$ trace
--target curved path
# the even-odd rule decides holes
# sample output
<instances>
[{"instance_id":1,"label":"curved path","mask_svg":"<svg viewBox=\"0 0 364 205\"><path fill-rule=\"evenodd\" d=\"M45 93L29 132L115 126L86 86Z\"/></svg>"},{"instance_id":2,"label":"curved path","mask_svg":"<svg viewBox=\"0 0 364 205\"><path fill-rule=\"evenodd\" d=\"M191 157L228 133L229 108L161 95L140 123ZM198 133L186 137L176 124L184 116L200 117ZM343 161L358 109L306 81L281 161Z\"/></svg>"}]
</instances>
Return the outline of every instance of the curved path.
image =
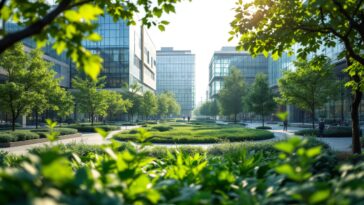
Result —
<instances>
[{"instance_id":1,"label":"curved path","mask_svg":"<svg viewBox=\"0 0 364 205\"><path fill-rule=\"evenodd\" d=\"M109 139L114 135L125 130L133 129L139 126L122 126L121 125L120 130L112 131L109 134L106 139L104 139L97 133L83 133L80 137L69 139L60 139L53 143L55 145L60 144L66 144L79 143L91 145L99 145L103 144L110 143ZM50 142L43 142L45 143L40 143L34 144L15 147L4 148L0 148L0 151L5 151L14 154L19 154L17 155L25 154L29 151L28 150L33 148L40 147L46 145L51 145L52 143Z\"/></svg>"},{"instance_id":2,"label":"curved path","mask_svg":"<svg viewBox=\"0 0 364 205\"><path fill-rule=\"evenodd\" d=\"M138 127L139 126L121 126L119 130L110 132L107 138L103 139L98 133L84 133L81 137L70 139L59 140L53 144L63 144L80 143L92 145L99 145L109 143L113 135L120 132ZM351 152L351 138L317 138L330 146L334 151ZM303 128L289 128L288 131L283 131L281 126L275 125L267 125L273 128L269 131L273 132L275 137L271 139L256 141L254 142L266 142L286 139L294 135L294 132ZM51 144L50 142L46 142L35 144L16 147L4 148L0 148L1 151L6 151L10 153L17 154L27 154L28 150L33 148ZM206 149L220 144L216 143L212 143L208 144L154 144L154 146L165 147L176 147L187 146L200 147ZM254 128L261 125L260 123L248 123L247 127ZM245 142L234 142L230 144L239 144Z\"/></svg>"}]
</instances>

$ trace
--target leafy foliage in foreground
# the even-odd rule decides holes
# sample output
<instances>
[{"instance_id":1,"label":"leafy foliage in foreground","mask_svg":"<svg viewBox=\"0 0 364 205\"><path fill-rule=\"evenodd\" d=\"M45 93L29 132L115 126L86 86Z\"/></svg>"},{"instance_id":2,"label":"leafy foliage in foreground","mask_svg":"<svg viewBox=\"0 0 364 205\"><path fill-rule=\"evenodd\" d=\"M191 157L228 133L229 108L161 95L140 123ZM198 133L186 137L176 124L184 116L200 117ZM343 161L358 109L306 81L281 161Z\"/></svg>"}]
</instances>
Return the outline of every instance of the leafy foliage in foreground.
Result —
<instances>
[{"instance_id":1,"label":"leafy foliage in foreground","mask_svg":"<svg viewBox=\"0 0 364 205\"><path fill-rule=\"evenodd\" d=\"M264 130L258 130L246 128L239 126L231 126L207 125L194 125L190 124L186 125L181 124L178 126L155 126L149 129L150 133L152 137L148 141L156 143L214 143L224 141L229 141L233 142L242 141L251 141L269 139L273 138L274 136L272 133ZM114 136L115 139L123 141L137 141L138 137L138 130L133 130L121 133ZM170 128L175 127L172 129Z\"/></svg>"},{"instance_id":2,"label":"leafy foliage in foreground","mask_svg":"<svg viewBox=\"0 0 364 205\"><path fill-rule=\"evenodd\" d=\"M348 204L356 204L363 200L364 195L362 191L364 164L343 165L338 170L330 166L330 170L324 169L327 153L323 152L321 146L307 146L307 141L302 141L296 137L287 141L276 143L274 146L278 155L273 155L269 158L263 157L263 152L248 152L245 148L231 155L209 156L204 153L187 154L179 151L167 152L165 157L161 159L150 157L144 145L138 148L128 148L121 151L115 142L105 147L97 153L88 153L87 157L74 154L68 155L56 147L24 157L23 161L15 166L3 166L0 170L0 204L16 203L20 204L37 203L88 204L237 204L337 204L344 202Z\"/></svg>"}]
</instances>

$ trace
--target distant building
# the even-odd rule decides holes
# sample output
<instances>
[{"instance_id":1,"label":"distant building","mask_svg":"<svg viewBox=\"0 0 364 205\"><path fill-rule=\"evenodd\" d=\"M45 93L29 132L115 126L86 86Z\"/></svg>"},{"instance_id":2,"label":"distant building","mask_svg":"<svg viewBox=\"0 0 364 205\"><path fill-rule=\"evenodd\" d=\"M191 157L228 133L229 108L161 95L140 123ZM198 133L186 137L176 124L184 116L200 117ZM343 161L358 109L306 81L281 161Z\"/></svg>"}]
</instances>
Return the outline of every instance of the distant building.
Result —
<instances>
[{"instance_id":1,"label":"distant building","mask_svg":"<svg viewBox=\"0 0 364 205\"><path fill-rule=\"evenodd\" d=\"M316 111L316 117L325 119L328 122L336 123L341 122L346 122L350 121L351 101L350 90L344 87L344 83L343 82L348 80L347 74L341 71L348 66L345 59L337 59L338 54L344 49L344 45L339 43L336 47L329 48L327 47L322 47L317 53L308 55L308 59L310 59L316 54L322 54L330 58L334 66L334 70L336 77L336 79L342 81L340 88L337 91L337 96L335 100L331 100L321 109ZM288 70L295 71L294 61L296 60L296 55L289 56L285 53L283 53L281 58L275 61L270 58L268 63L269 83L270 87L278 93L278 83L279 79L283 76L283 72ZM282 106L280 110L287 110L289 114L289 122L306 122L311 120L311 114L307 112L301 110L291 105L286 106ZM362 102L360 106L360 118L364 120L364 102ZM295 46L293 51L299 49L299 46Z\"/></svg>"},{"instance_id":2,"label":"distant building","mask_svg":"<svg viewBox=\"0 0 364 205\"><path fill-rule=\"evenodd\" d=\"M209 67L209 98L211 99L215 98L223 86L224 77L228 76L231 68L235 68L239 69L246 83L249 84L253 83L257 74L262 73L268 74L268 58L262 55L260 55L253 57L247 52L240 52L235 50L235 47L224 47L219 51L215 51L211 60Z\"/></svg>"},{"instance_id":3,"label":"distant building","mask_svg":"<svg viewBox=\"0 0 364 205\"><path fill-rule=\"evenodd\" d=\"M61 82L60 80L60 85L65 88L69 88L70 86L70 59L68 58L67 57L65 53L58 55L54 49L52 48L53 44L51 39L50 43L45 46L42 50L44 54L43 58L53 64L52 69L57 72L56 78L62 78ZM32 49L36 48L36 43L30 38L28 38L22 41L25 47L26 51L30 51ZM13 32L21 29L22 28L18 25L14 23L6 23L5 26L7 32ZM0 69L0 82L4 81L6 78L6 74L2 71Z\"/></svg>"},{"instance_id":4,"label":"distant building","mask_svg":"<svg viewBox=\"0 0 364 205\"><path fill-rule=\"evenodd\" d=\"M104 60L102 70L100 76L106 76L106 84L105 88L120 89L126 84L131 84L138 83L143 87L143 91L149 90L154 92L156 89L156 49L151 38L148 34L147 30L142 26L128 26L125 21L114 22L110 15L105 14L105 17L99 17L97 22L99 26L96 30L102 37L102 41L96 42L86 41L82 44L88 49L95 53L99 54ZM77 74L77 70L72 68L72 77Z\"/></svg>"},{"instance_id":5,"label":"distant building","mask_svg":"<svg viewBox=\"0 0 364 205\"><path fill-rule=\"evenodd\" d=\"M192 54L190 50L175 50L171 47L164 47L157 51L157 93L162 93L168 91L174 93L177 101L181 106L181 116L190 116L195 106L195 54Z\"/></svg>"}]
</instances>

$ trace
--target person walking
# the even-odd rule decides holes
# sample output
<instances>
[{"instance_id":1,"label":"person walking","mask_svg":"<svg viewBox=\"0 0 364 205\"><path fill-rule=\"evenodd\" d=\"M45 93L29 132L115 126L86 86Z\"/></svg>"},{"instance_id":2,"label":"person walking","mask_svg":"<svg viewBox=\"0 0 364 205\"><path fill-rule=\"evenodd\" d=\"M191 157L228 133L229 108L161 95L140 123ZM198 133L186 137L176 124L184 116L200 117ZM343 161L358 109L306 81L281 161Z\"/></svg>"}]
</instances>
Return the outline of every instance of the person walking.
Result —
<instances>
[{"instance_id":1,"label":"person walking","mask_svg":"<svg viewBox=\"0 0 364 205\"><path fill-rule=\"evenodd\" d=\"M283 122L283 131L287 131L288 129L288 122L286 118Z\"/></svg>"},{"instance_id":2,"label":"person walking","mask_svg":"<svg viewBox=\"0 0 364 205\"><path fill-rule=\"evenodd\" d=\"M188 121L189 123L190 121L190 116L187 117Z\"/></svg>"},{"instance_id":3,"label":"person walking","mask_svg":"<svg viewBox=\"0 0 364 205\"><path fill-rule=\"evenodd\" d=\"M325 128L325 124L323 120L321 119L319 123L319 133L318 137L323 137L324 130Z\"/></svg>"}]
</instances>

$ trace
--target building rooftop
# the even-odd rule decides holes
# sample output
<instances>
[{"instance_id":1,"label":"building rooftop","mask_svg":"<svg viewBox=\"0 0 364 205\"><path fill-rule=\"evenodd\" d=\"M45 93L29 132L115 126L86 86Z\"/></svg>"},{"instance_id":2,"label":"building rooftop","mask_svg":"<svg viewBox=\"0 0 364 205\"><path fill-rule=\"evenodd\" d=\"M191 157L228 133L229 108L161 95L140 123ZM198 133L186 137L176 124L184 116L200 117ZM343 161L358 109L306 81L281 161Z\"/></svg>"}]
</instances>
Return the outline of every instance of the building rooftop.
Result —
<instances>
[{"instance_id":1,"label":"building rooftop","mask_svg":"<svg viewBox=\"0 0 364 205\"><path fill-rule=\"evenodd\" d=\"M173 55L174 54L179 55L183 54L184 55L195 55L193 54L192 54L191 50L174 50L174 48L172 47L161 47L161 49L157 51L158 56L160 54L164 55L163 54Z\"/></svg>"}]
</instances>

